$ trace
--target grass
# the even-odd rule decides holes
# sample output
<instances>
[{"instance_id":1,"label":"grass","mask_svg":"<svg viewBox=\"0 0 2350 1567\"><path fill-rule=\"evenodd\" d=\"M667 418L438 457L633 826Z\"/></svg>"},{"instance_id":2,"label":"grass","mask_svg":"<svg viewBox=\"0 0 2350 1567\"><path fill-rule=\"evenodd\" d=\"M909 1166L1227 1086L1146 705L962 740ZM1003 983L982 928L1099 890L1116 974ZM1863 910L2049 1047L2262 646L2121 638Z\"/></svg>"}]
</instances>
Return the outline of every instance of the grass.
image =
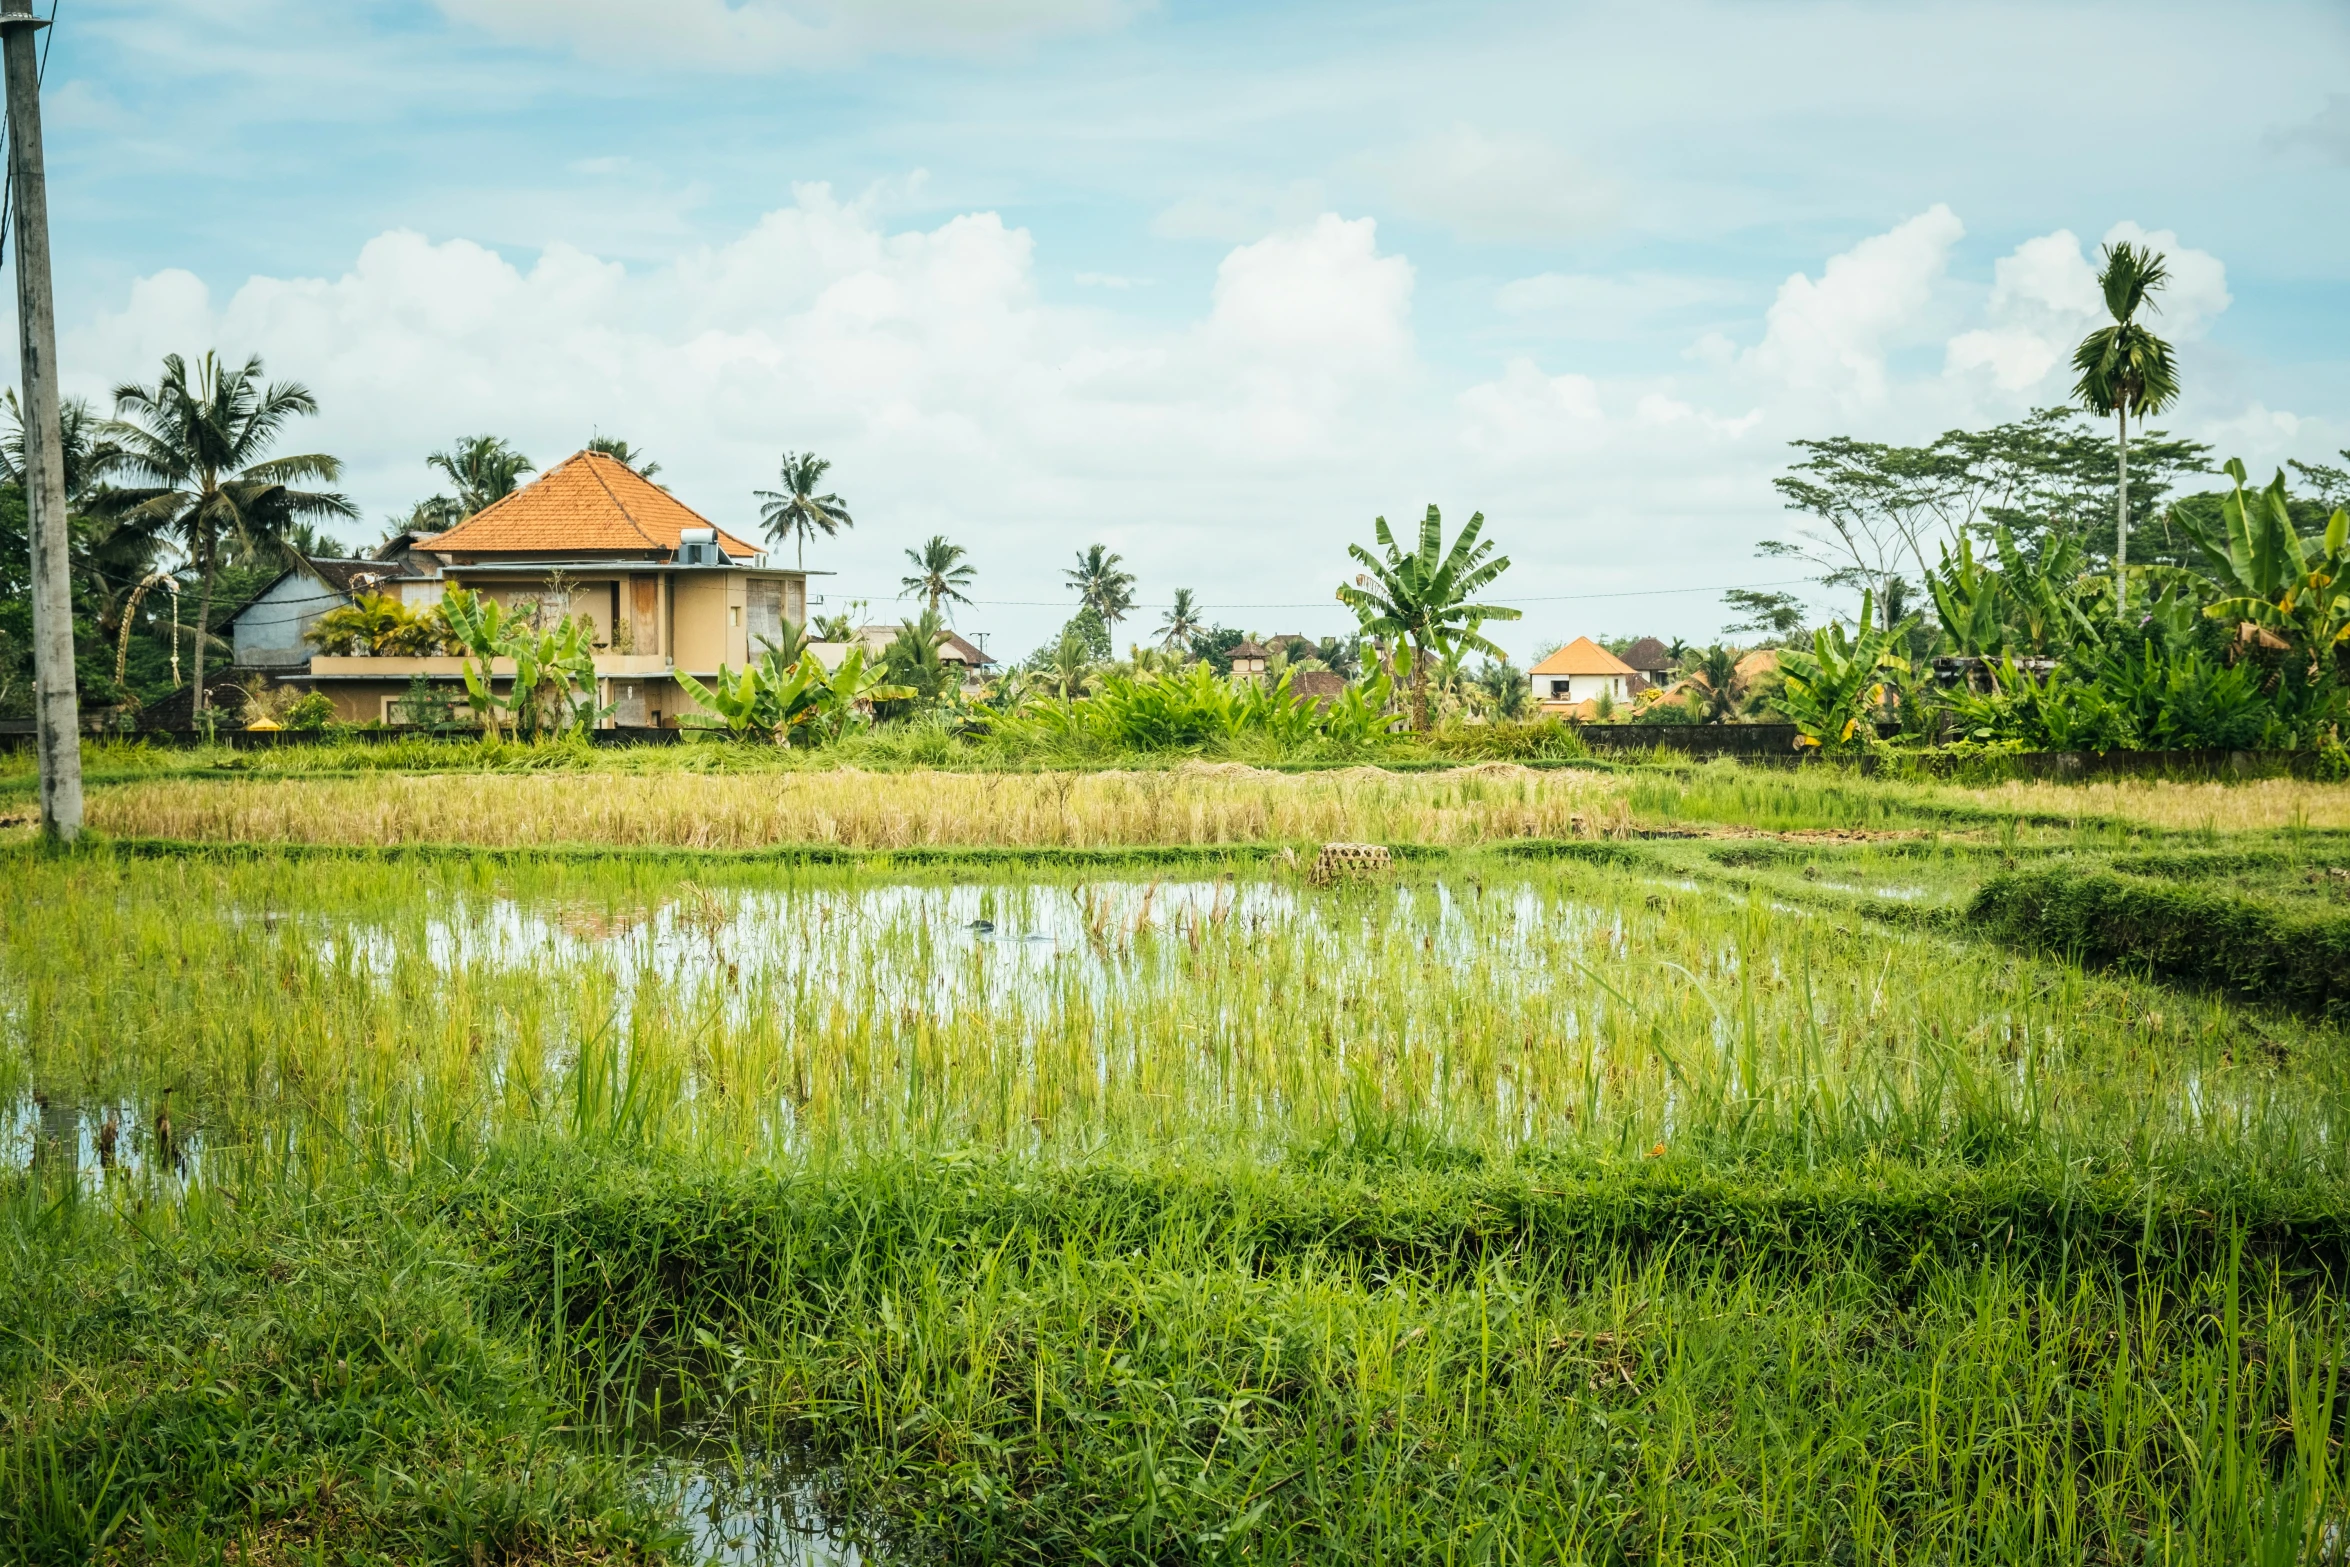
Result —
<instances>
[{"instance_id":1,"label":"grass","mask_svg":"<svg viewBox=\"0 0 2350 1567\"><path fill-rule=\"evenodd\" d=\"M2064 868L2319 911L2340 842L2314 817L2238 835L1840 775L1706 767L1601 772L632 775L147 778L92 792L121 846L5 854L15 895L0 911L0 1319L0 1556L37 1561L691 1560L679 1476L712 1457L751 1489L788 1485L884 1561L2217 1562L2338 1560L2350 1323L2350 1057L2322 1018L1989 941L1965 912L1987 880ZM1277 850L1331 836L1414 846L1390 880L1317 889ZM837 864L672 850L845 845ZM1228 865L1176 856L1185 845L1251 847ZM365 844L474 843L400 857ZM540 849L605 835L637 850Z\"/></svg>"}]
</instances>

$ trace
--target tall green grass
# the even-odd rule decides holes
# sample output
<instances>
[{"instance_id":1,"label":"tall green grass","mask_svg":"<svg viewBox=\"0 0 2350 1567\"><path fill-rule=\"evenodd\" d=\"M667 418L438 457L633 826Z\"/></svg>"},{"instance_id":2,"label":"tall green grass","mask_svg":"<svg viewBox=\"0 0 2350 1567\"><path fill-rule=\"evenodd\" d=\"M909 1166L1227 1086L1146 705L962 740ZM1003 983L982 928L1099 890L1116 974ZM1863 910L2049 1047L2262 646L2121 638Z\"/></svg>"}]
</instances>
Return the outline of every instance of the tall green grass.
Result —
<instances>
[{"instance_id":1,"label":"tall green grass","mask_svg":"<svg viewBox=\"0 0 2350 1567\"><path fill-rule=\"evenodd\" d=\"M1277 860L1250 877L659 860L17 854L0 923L0 1419L0 1551L27 1560L197 1560L233 1540L243 1560L617 1560L679 1552L664 1448L687 1438L814 1477L827 1512L886 1559L929 1561L2312 1561L2340 1556L2350 1240L2343 1051L2333 1029L1856 912L2025 846L1971 842L1962 863L1924 827L1843 851L1798 842L1590 843L1546 859L1477 852L1409 862L1394 881L1316 889ZM1642 809L1796 809L1713 773Z\"/></svg>"}]
</instances>

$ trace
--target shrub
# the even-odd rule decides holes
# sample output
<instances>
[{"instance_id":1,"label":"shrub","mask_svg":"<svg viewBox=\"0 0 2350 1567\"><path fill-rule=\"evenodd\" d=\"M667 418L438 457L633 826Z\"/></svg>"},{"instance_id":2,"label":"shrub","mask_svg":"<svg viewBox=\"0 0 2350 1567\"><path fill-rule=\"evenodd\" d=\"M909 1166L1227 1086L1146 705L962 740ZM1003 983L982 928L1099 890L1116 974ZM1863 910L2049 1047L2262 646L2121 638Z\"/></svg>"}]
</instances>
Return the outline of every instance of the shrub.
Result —
<instances>
[{"instance_id":1,"label":"shrub","mask_svg":"<svg viewBox=\"0 0 2350 1567\"><path fill-rule=\"evenodd\" d=\"M2076 955L2083 963L2141 969L2158 977L2204 985L2293 1010L2319 1014L2350 1012L2350 915L2299 915L2265 901L2193 885L2152 881L2062 863L1993 877L1980 888L1969 909L1968 918L1995 938Z\"/></svg>"},{"instance_id":2,"label":"shrub","mask_svg":"<svg viewBox=\"0 0 2350 1567\"><path fill-rule=\"evenodd\" d=\"M321 731L335 720L336 715L332 700L322 691L312 690L295 701L286 711L283 722L286 729L300 731Z\"/></svg>"}]
</instances>

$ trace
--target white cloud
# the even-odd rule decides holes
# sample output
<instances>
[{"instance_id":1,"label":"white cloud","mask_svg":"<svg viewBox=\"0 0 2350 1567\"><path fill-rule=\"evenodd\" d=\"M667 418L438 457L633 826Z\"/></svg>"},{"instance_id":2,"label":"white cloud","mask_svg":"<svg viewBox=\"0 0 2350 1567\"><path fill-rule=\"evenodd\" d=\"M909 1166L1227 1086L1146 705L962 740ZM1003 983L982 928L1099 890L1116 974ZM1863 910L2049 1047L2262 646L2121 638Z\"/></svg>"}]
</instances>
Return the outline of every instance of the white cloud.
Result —
<instances>
[{"instance_id":1,"label":"white cloud","mask_svg":"<svg viewBox=\"0 0 2350 1567\"><path fill-rule=\"evenodd\" d=\"M1798 272L1785 281L1769 311L1763 341L1745 357L1750 366L1796 390L1822 392L1847 409L1881 405L1887 394L1886 359L1888 348L1914 332L1946 270L1950 250L1964 234L1963 224L1945 204L1938 205L1829 259L1818 280Z\"/></svg>"},{"instance_id":2,"label":"white cloud","mask_svg":"<svg viewBox=\"0 0 2350 1567\"><path fill-rule=\"evenodd\" d=\"M1505 315L1563 336L1590 339L1630 337L1661 318L1693 310L1721 307L1737 299L1743 291L1729 280L1648 271L1612 277L1547 272L1506 282L1495 293L1495 307Z\"/></svg>"},{"instance_id":3,"label":"white cloud","mask_svg":"<svg viewBox=\"0 0 2350 1567\"><path fill-rule=\"evenodd\" d=\"M509 40L571 49L591 59L740 71L837 65L876 53L985 53L1042 36L1114 28L1144 7L1135 0L799 0L670 0L655 9L634 0L438 0L443 13Z\"/></svg>"},{"instance_id":4,"label":"white cloud","mask_svg":"<svg viewBox=\"0 0 2350 1567\"><path fill-rule=\"evenodd\" d=\"M1460 122L1374 164L1403 212L1447 225L1469 239L1550 240L1584 235L1613 223L1622 203L1618 189L1578 158L1541 137L1523 132L1488 132Z\"/></svg>"},{"instance_id":5,"label":"white cloud","mask_svg":"<svg viewBox=\"0 0 2350 1567\"><path fill-rule=\"evenodd\" d=\"M1320 181L1300 180L1281 186L1248 186L1191 194L1172 203L1154 217L1149 228L1156 237L1181 240L1209 240L1233 243L1261 237L1271 230L1296 227L1309 222L1330 208L1326 192Z\"/></svg>"},{"instance_id":6,"label":"white cloud","mask_svg":"<svg viewBox=\"0 0 2350 1567\"><path fill-rule=\"evenodd\" d=\"M293 439L347 459L350 488L376 520L439 488L422 455L477 429L507 434L542 464L562 458L597 428L649 448L682 498L730 527L752 528L751 499L786 446L824 452L860 524L810 553L828 596L890 600L905 545L938 531L973 549L983 600L1059 600L1058 565L1097 539L1126 555L1153 602L1182 584L1240 625L1341 629L1338 609L1254 613L1232 605L1325 600L1346 541L1363 537L1369 516L1483 510L1516 565L1505 598L1654 585L1661 563L1708 559L1730 581L1783 513L1769 486L1790 437L1846 431L1875 438L1916 439L1978 412L2011 417L2036 393L1888 359L1942 280L1959 221L1939 207L1858 244L1782 288L1749 352L1714 334L1666 373L1631 375L1517 354L1489 373L1453 373L1420 357L1413 324L1416 272L1370 221L1325 214L1229 250L1187 320L1119 313L1116 293L1064 308L1039 296L1035 241L990 212L893 232L873 207L810 185L731 240L638 268L559 244L519 263L471 240L378 234L339 277L252 278L222 300L176 269L138 280L115 309L68 328L62 358L85 396L152 372L163 352L262 353L272 374L310 383L325 411ZM1972 330L2031 329L2056 342L2082 312L2080 245L2062 233L2030 241L2002 260ZM2260 462L2330 450L2338 431L2257 405L2215 426L2179 425ZM965 620L1016 654L1044 640L1062 611L979 606ZM1669 628L1704 634L1710 607L1686 606ZM1537 618L1524 644L1559 629Z\"/></svg>"},{"instance_id":7,"label":"white cloud","mask_svg":"<svg viewBox=\"0 0 2350 1567\"><path fill-rule=\"evenodd\" d=\"M2115 224L2105 236L2106 243L2131 242L2157 250L2167 258L2169 278L2165 287L2155 296L2156 318L2147 323L2168 338L2188 340L2201 336L2211 321L2233 302L2227 287L2224 263L2209 253L2182 245L2176 233L2169 230L2148 231L2130 220Z\"/></svg>"},{"instance_id":8,"label":"white cloud","mask_svg":"<svg viewBox=\"0 0 2350 1567\"><path fill-rule=\"evenodd\" d=\"M1994 284L1986 306L1987 325L1955 335L1947 344L1945 371L1953 377L1986 376L2001 392L2055 395L2070 381L2069 358L2081 339L2108 319L2096 278L2098 262L2086 254L2075 234L2063 229L2025 241L1994 265ZM2128 242L2150 245L2168 258L2171 277L2148 324L2176 342L2197 339L2230 303L2223 264L2209 253L2183 246L2174 232L2148 232L2132 221L2109 229L2105 243Z\"/></svg>"},{"instance_id":9,"label":"white cloud","mask_svg":"<svg viewBox=\"0 0 2350 1567\"><path fill-rule=\"evenodd\" d=\"M220 302L191 274L168 270L135 283L122 306L68 333L78 392L97 396L115 379L149 377L163 352L262 353L271 373L309 383L325 411L293 439L343 456L372 523L435 487L423 454L477 428L508 434L542 465L570 453L597 427L651 449L682 497L729 526L750 527L749 496L787 446L822 450L857 507L859 528L809 561L846 574L835 589L888 598L902 545L936 530L969 542L996 595L1045 597L1044 565L1099 537L1160 582L1249 588L1316 575L1308 560L1338 547L1264 525L1328 502L1330 473L1351 468L1367 482L1399 423L1393 400L1416 383L1409 262L1380 252L1374 223L1331 216L1228 253L1204 310L1185 326L1145 329L1096 310L1057 309L1038 300L1031 237L987 212L898 233L818 185L729 243L638 271L559 245L521 266L480 245L394 230L369 241L349 271L335 278L253 278ZM1384 496L1365 490L1346 511L1367 517Z\"/></svg>"}]
</instances>

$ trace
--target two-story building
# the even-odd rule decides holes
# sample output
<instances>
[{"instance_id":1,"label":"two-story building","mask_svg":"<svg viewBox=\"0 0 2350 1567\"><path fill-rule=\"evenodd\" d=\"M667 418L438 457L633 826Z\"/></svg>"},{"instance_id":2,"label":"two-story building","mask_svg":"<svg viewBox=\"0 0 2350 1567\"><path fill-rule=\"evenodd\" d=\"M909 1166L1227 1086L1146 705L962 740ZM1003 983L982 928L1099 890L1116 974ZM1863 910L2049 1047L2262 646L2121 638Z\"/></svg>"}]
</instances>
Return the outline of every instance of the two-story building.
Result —
<instances>
[{"instance_id":1,"label":"two-story building","mask_svg":"<svg viewBox=\"0 0 2350 1567\"><path fill-rule=\"evenodd\" d=\"M770 566L765 550L723 530L615 458L585 450L443 533L404 541L402 568L369 584L422 612L455 587L481 594L511 610L584 618L592 625L599 704L613 709L607 724L672 726L691 705L674 678L681 671L708 682L722 664L739 671L756 658L764 642L781 638L783 621L806 624L808 571ZM462 658L317 655L281 677L326 692L343 722L399 721L399 704L417 674L462 691ZM503 660L491 676L511 675Z\"/></svg>"}]
</instances>

